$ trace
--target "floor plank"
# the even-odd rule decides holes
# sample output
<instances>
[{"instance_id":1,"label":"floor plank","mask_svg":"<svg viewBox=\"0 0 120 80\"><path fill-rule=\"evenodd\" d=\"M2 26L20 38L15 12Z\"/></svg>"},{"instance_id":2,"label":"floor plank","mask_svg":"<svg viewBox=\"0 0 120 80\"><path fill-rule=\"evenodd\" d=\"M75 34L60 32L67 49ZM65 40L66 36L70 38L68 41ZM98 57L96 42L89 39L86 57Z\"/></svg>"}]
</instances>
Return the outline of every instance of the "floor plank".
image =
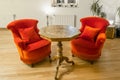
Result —
<instances>
[{"instance_id":1,"label":"floor plank","mask_svg":"<svg viewBox=\"0 0 120 80\"><path fill-rule=\"evenodd\" d=\"M59 71L60 80L120 80L120 39L118 38L114 38L116 39L107 39L105 43L104 47L102 51L102 54L100 58L96 63L92 65L87 62L80 59L76 57L72 58L71 56L70 47L70 42L63 42L64 55L68 56L70 59L74 60L75 64L76 65L72 66L66 63L63 63ZM37 64L36 64L34 68L32 68L25 64L19 59L19 55L13 41L13 38L11 32L7 30L0 30L0 68L0 80L54 80L54 78L56 67L56 61L51 63L51 65L48 60L49 59L46 59L43 61ZM56 44L58 43L54 42L52 44L52 56L56 55L57 51Z\"/></svg>"}]
</instances>

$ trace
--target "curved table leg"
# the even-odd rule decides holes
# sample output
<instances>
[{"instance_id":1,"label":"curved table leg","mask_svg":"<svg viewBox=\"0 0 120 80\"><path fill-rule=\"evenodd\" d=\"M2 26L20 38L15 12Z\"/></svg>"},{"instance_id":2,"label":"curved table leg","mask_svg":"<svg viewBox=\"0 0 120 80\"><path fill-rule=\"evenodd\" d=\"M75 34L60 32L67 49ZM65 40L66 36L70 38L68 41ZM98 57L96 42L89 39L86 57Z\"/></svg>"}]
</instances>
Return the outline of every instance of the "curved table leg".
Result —
<instances>
[{"instance_id":1,"label":"curved table leg","mask_svg":"<svg viewBox=\"0 0 120 80\"><path fill-rule=\"evenodd\" d=\"M58 55L59 55L57 63L56 72L55 76L55 80L58 80L57 75L58 75L59 67L64 60L68 63L72 63L73 66L74 64L74 62L73 61L69 61L69 58L64 56L63 57L62 50L63 52L62 43L60 40L57 45L58 47Z\"/></svg>"},{"instance_id":2,"label":"curved table leg","mask_svg":"<svg viewBox=\"0 0 120 80\"><path fill-rule=\"evenodd\" d=\"M64 60L68 63L72 63L73 66L74 64L74 62L69 60L69 58L64 56L63 55L63 60Z\"/></svg>"}]
</instances>

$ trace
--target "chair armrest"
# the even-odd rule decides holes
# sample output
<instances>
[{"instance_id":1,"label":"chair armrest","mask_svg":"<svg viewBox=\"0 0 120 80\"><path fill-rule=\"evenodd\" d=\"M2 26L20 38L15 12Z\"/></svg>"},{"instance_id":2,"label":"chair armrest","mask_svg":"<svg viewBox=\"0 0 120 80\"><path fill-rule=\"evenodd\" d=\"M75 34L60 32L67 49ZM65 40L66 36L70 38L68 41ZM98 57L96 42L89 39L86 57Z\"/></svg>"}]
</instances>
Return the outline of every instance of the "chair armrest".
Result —
<instances>
[{"instance_id":1,"label":"chair armrest","mask_svg":"<svg viewBox=\"0 0 120 80\"><path fill-rule=\"evenodd\" d=\"M14 40L15 44L19 46L20 48L25 49L26 47L26 41L21 39L22 38L16 37Z\"/></svg>"},{"instance_id":2,"label":"chair armrest","mask_svg":"<svg viewBox=\"0 0 120 80\"><path fill-rule=\"evenodd\" d=\"M98 34L95 45L98 46L103 45L106 39L106 37L105 33L102 33Z\"/></svg>"}]
</instances>

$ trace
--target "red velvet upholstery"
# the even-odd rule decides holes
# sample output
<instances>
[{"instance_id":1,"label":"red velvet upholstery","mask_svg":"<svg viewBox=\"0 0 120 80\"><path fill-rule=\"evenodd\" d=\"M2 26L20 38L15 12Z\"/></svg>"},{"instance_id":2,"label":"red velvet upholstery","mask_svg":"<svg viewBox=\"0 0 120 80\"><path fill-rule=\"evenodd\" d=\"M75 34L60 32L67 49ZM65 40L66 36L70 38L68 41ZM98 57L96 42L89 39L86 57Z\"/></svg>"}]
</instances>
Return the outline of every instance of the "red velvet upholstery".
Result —
<instances>
[{"instance_id":1,"label":"red velvet upholstery","mask_svg":"<svg viewBox=\"0 0 120 80\"><path fill-rule=\"evenodd\" d=\"M39 33L39 29L37 27L38 20L32 19L19 19L21 20L17 20L13 21L7 25L7 27L10 31L11 30L12 33L14 38L14 41L17 47L20 57L21 60L27 64L33 64L38 62L42 60L48 56L50 55L51 51L51 42L47 40L40 37Z\"/></svg>"},{"instance_id":2,"label":"red velvet upholstery","mask_svg":"<svg viewBox=\"0 0 120 80\"><path fill-rule=\"evenodd\" d=\"M103 48L104 43L106 39L106 37L105 33L106 29L109 24L109 22L105 19L99 17L95 17L91 16L92 17L87 17L80 19L80 21L82 25L81 30L80 28L81 33L80 36L75 39L74 38L71 42L71 50L73 55L77 56L82 59L86 60L90 60L91 61L96 60L100 57L102 48ZM94 40L90 40L89 38L89 35L94 35L92 34L96 35L94 36ZM86 33L85 30L87 26L91 27L89 30L88 28L88 34L86 30ZM97 30L93 30L94 28ZM91 29L91 32L89 32L90 31ZM97 35L96 33L97 31ZM88 37L86 37L87 35ZM93 36L92 37L93 39Z\"/></svg>"}]
</instances>

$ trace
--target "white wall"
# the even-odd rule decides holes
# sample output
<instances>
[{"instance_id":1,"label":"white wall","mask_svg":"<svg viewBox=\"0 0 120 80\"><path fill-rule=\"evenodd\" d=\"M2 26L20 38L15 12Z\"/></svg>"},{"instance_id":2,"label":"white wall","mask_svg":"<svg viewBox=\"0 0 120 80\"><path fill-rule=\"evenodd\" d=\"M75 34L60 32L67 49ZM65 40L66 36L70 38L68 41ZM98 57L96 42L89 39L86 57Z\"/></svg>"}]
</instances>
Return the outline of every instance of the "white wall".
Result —
<instances>
[{"instance_id":1,"label":"white wall","mask_svg":"<svg viewBox=\"0 0 120 80\"><path fill-rule=\"evenodd\" d=\"M117 9L120 5L120 0L100 0L101 4L103 4L104 11L107 13L107 17L108 19L112 20L116 17L115 16Z\"/></svg>"},{"instance_id":2,"label":"white wall","mask_svg":"<svg viewBox=\"0 0 120 80\"><path fill-rule=\"evenodd\" d=\"M77 15L77 27L81 26L80 25L79 19L83 17L92 15L90 11L90 5L91 5L93 0L79 0L79 7L77 8L60 8L60 7L58 8L54 7L56 8L51 7L51 0L0 0L0 27L6 27L7 24L13 20L13 15L16 14L16 19L25 18L34 18L39 20L39 22L38 26L41 27L46 26L46 12L50 12L49 13L53 10L55 15L56 14L73 14ZM120 0L100 0L100 3L103 4L103 9L107 14L107 19L113 20L115 16L116 9L119 5L120 4Z\"/></svg>"},{"instance_id":3,"label":"white wall","mask_svg":"<svg viewBox=\"0 0 120 80\"><path fill-rule=\"evenodd\" d=\"M16 15L16 19L27 18L31 18L38 19L39 21L39 22L38 26L41 27L46 26L46 11L48 11L52 8L54 10L54 14L76 14L77 16L77 26L78 28L80 24L79 19L82 17L86 16L91 15L90 12L89 7L91 4L91 0L79 0L79 7L77 8L55 8L51 7L51 0L0 0L0 27L6 27L7 24L13 20L13 16L14 14Z\"/></svg>"}]
</instances>

